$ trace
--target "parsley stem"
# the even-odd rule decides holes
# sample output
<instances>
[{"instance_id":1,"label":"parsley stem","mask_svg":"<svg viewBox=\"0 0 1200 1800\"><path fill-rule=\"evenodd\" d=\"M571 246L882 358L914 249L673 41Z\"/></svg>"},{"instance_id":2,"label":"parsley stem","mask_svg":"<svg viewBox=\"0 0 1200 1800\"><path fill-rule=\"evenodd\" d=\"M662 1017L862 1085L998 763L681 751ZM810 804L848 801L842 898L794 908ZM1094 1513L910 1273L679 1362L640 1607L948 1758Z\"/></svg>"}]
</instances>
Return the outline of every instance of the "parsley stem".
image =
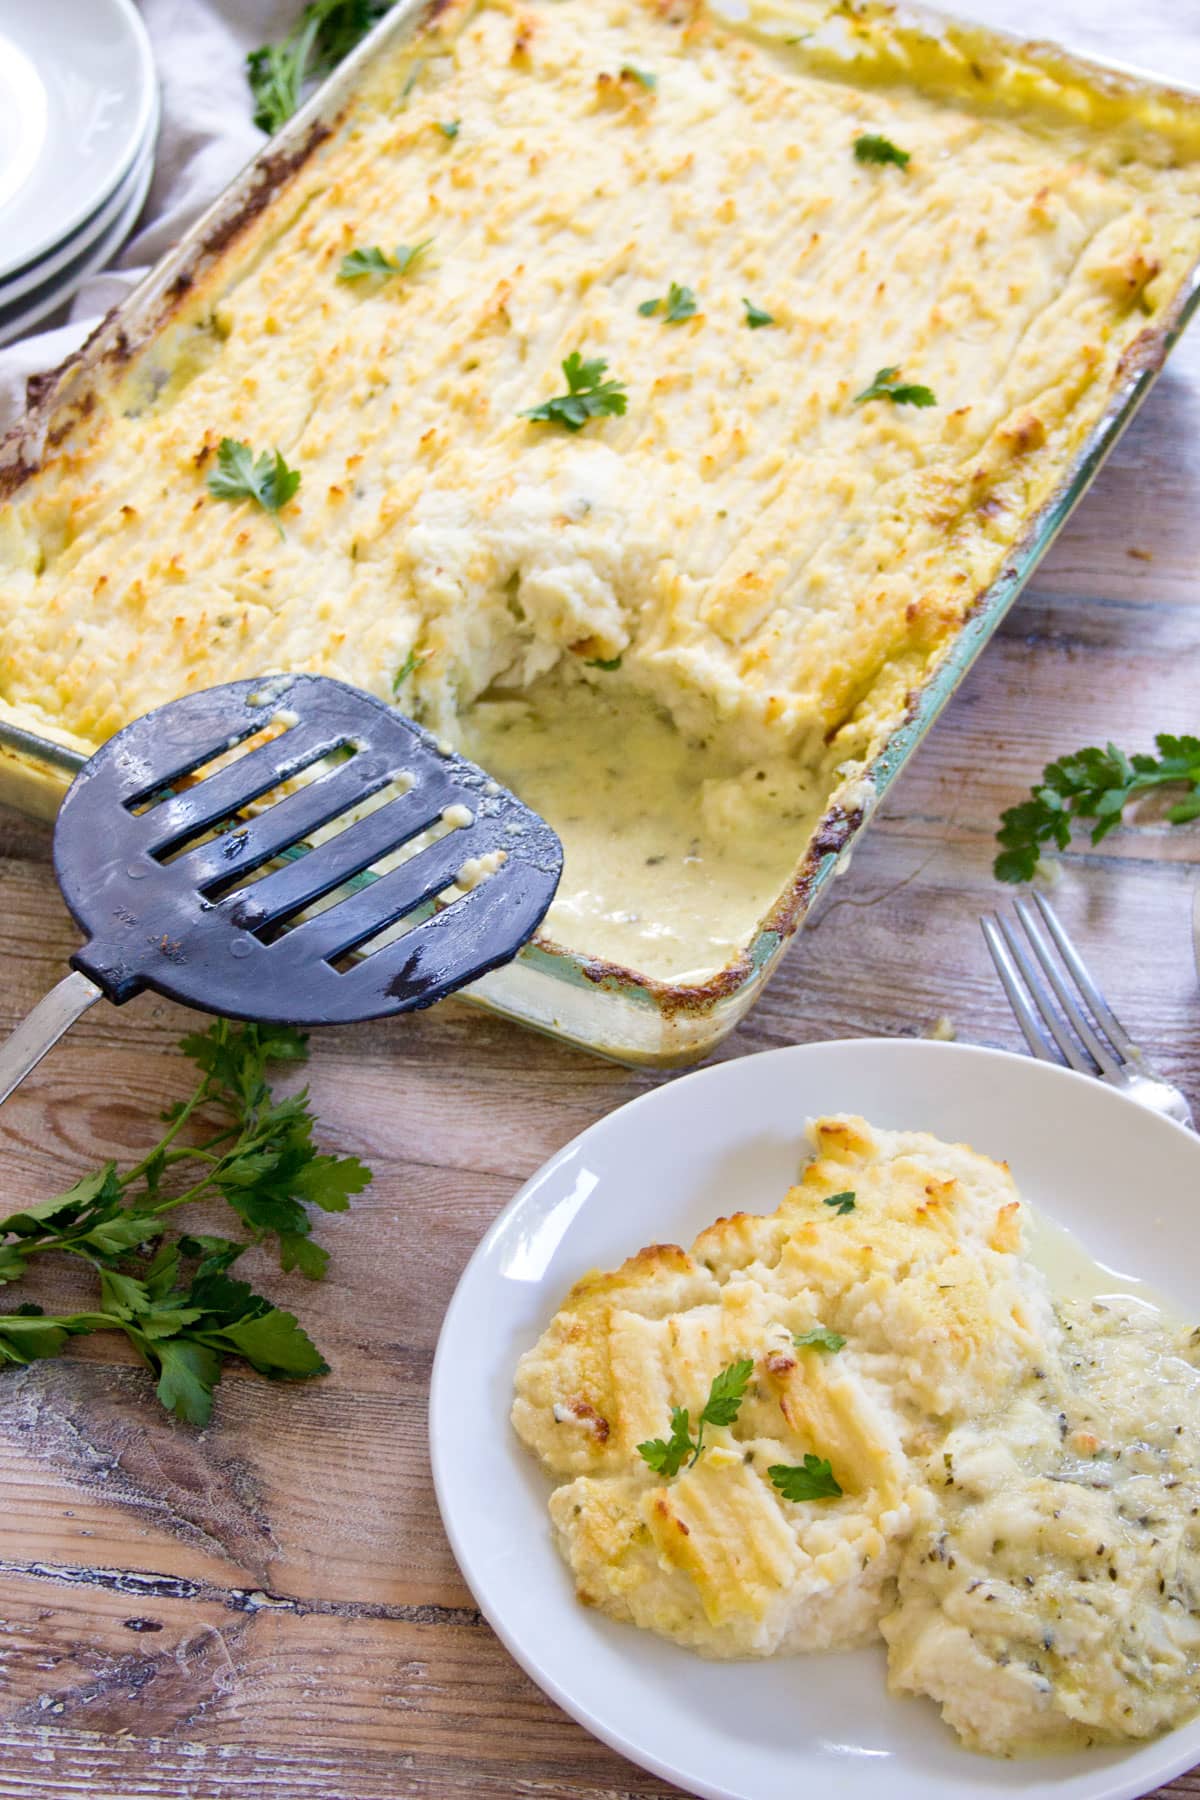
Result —
<instances>
[{"instance_id":1,"label":"parsley stem","mask_svg":"<svg viewBox=\"0 0 1200 1800\"><path fill-rule=\"evenodd\" d=\"M209 1083L209 1077L205 1074L153 1150L119 1180L125 1189L139 1179L154 1160L173 1140L204 1097Z\"/></svg>"},{"instance_id":2,"label":"parsley stem","mask_svg":"<svg viewBox=\"0 0 1200 1800\"><path fill-rule=\"evenodd\" d=\"M41 1328L69 1328L77 1325L93 1329L116 1328L122 1324L113 1314L97 1312L82 1312L68 1315L26 1314L0 1314L0 1330L11 1328L27 1330L34 1326Z\"/></svg>"},{"instance_id":3,"label":"parsley stem","mask_svg":"<svg viewBox=\"0 0 1200 1800\"><path fill-rule=\"evenodd\" d=\"M149 1210L148 1217L158 1217L181 1205L199 1198L205 1191L213 1187L212 1176L207 1174L189 1189L158 1204Z\"/></svg>"}]
</instances>

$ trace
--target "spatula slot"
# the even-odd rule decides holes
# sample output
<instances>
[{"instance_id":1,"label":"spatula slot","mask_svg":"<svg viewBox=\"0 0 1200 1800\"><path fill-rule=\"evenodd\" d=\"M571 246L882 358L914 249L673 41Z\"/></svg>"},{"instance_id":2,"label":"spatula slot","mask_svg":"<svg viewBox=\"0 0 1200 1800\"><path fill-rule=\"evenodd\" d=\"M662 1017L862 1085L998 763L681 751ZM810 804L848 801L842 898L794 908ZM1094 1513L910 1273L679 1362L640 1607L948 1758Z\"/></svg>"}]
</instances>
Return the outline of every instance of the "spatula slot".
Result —
<instances>
[{"instance_id":1,"label":"spatula slot","mask_svg":"<svg viewBox=\"0 0 1200 1800\"><path fill-rule=\"evenodd\" d=\"M197 847L193 874L197 887L210 902L217 903L278 873L282 863L293 863L317 846L334 842L360 821L412 791L412 777L407 771L375 777L375 786L355 780L348 799L344 782L332 789L339 770L333 769L314 782L296 788L273 806L253 808L253 813L240 820L225 840ZM419 830L423 821L418 816L411 830ZM395 841L405 835L397 824Z\"/></svg>"},{"instance_id":2,"label":"spatula slot","mask_svg":"<svg viewBox=\"0 0 1200 1800\"><path fill-rule=\"evenodd\" d=\"M351 974L372 957L387 949L435 916L456 908L470 907L477 915L481 908L490 909L489 897L479 891L502 872L508 853L496 849L480 851L480 843L466 846L475 850L476 854L456 863L452 845L450 862L443 861L436 875L431 870L417 871L426 875L422 894L411 909L385 927L326 958L328 965L338 974ZM452 880L434 894L429 891L439 877L443 878L452 870ZM468 931L479 929L476 922Z\"/></svg>"},{"instance_id":3,"label":"spatula slot","mask_svg":"<svg viewBox=\"0 0 1200 1800\"><path fill-rule=\"evenodd\" d=\"M396 942L439 910L437 901L428 902L417 911L404 917L358 947L328 960L328 965L335 973L346 974L358 967L364 959Z\"/></svg>"},{"instance_id":4,"label":"spatula slot","mask_svg":"<svg viewBox=\"0 0 1200 1800\"><path fill-rule=\"evenodd\" d=\"M158 772L152 787L142 790L124 801L125 809L135 816L142 816L153 811L164 803L178 797L181 789L189 789L268 743L275 742L299 722L293 718L276 712L263 724L251 724L241 733L233 732L220 744L205 749L196 761Z\"/></svg>"},{"instance_id":5,"label":"spatula slot","mask_svg":"<svg viewBox=\"0 0 1200 1800\"><path fill-rule=\"evenodd\" d=\"M390 833L388 847L363 866L344 868L335 886L322 886L321 865L327 861L336 871L337 861L319 855L320 846L313 846L281 881L283 887L291 876L293 882L306 884L304 900L279 912L277 903L260 926L251 928L259 941L269 945L286 933L325 915L359 894L369 906L369 892L382 880L471 822L466 820L447 819L444 811L417 833L402 839L399 832ZM371 831L365 824L360 835L370 843ZM263 891L263 903L270 907L270 889ZM381 899L372 916L379 918L384 904ZM419 896L413 906L423 904Z\"/></svg>"},{"instance_id":6,"label":"spatula slot","mask_svg":"<svg viewBox=\"0 0 1200 1800\"><path fill-rule=\"evenodd\" d=\"M341 767L359 753L359 747L351 742L342 742L331 747L326 743L314 744L307 758L289 765L283 777L256 795L251 782L247 784L250 789L239 809L211 822L204 818L203 797L196 790L203 786L202 781L187 789L181 798L188 799L195 792L199 816L193 829L185 828L149 850L155 861L166 867L223 837L229 840L229 855L236 855L238 831L245 832L251 820L271 811L297 793L335 776ZM211 778L225 775L228 765L213 768ZM308 827L300 825L291 841L298 841Z\"/></svg>"}]
</instances>

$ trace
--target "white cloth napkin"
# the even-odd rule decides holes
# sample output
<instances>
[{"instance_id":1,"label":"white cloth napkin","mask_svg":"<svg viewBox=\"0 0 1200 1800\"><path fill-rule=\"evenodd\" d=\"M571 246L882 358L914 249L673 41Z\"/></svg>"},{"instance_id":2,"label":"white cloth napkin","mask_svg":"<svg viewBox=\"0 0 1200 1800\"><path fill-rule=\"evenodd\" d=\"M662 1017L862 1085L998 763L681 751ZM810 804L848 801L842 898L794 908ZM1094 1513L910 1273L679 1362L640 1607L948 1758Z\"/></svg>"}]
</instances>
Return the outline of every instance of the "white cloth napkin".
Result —
<instances>
[{"instance_id":1,"label":"white cloth napkin","mask_svg":"<svg viewBox=\"0 0 1200 1800\"><path fill-rule=\"evenodd\" d=\"M252 124L253 101L243 72L247 51L283 35L301 12L302 0L141 0L141 9L152 41L161 89L162 113L152 187L137 227L120 252L115 267L88 279L70 303L68 321L0 349L0 433L24 411L26 379L56 366L82 343L107 311L186 230L261 146L264 135Z\"/></svg>"}]
</instances>

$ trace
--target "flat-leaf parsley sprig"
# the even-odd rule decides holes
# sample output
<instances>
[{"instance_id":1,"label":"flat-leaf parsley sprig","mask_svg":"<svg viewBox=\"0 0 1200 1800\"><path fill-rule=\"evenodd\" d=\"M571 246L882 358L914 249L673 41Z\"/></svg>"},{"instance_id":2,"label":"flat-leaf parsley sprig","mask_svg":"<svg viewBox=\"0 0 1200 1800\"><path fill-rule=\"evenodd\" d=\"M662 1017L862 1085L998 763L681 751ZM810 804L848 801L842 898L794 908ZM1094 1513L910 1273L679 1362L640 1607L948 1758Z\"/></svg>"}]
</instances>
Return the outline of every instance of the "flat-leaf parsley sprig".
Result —
<instances>
[{"instance_id":1,"label":"flat-leaf parsley sprig","mask_svg":"<svg viewBox=\"0 0 1200 1800\"><path fill-rule=\"evenodd\" d=\"M776 322L773 315L756 305L747 298L743 298L743 306L745 310L744 324L750 329L760 329L772 326Z\"/></svg>"},{"instance_id":2,"label":"flat-leaf parsley sprig","mask_svg":"<svg viewBox=\"0 0 1200 1800\"><path fill-rule=\"evenodd\" d=\"M282 453L276 448L273 453L265 451L256 460L252 448L245 442L225 437L220 441L216 468L207 476L208 491L216 498L230 500L249 499L272 516L280 536L285 534L276 515L296 494L301 482L301 471L289 467Z\"/></svg>"},{"instance_id":3,"label":"flat-leaf parsley sprig","mask_svg":"<svg viewBox=\"0 0 1200 1800\"><path fill-rule=\"evenodd\" d=\"M532 421L559 424L569 431L576 432L592 418L625 415L627 408L625 384L613 379L604 380L608 362L602 358L585 360L579 351L573 351L561 364L569 391L519 415Z\"/></svg>"},{"instance_id":4,"label":"flat-leaf parsley sprig","mask_svg":"<svg viewBox=\"0 0 1200 1800\"><path fill-rule=\"evenodd\" d=\"M844 1491L833 1474L829 1460L806 1452L802 1465L787 1465L777 1464L769 1466L767 1473L777 1491L786 1499L797 1502L840 1497Z\"/></svg>"},{"instance_id":5,"label":"flat-leaf parsley sprig","mask_svg":"<svg viewBox=\"0 0 1200 1800\"><path fill-rule=\"evenodd\" d=\"M398 244L390 254L377 246L356 246L344 255L338 273L338 279L344 282L352 282L368 278L389 278L409 274L428 253L434 241L433 236L412 245Z\"/></svg>"},{"instance_id":6,"label":"flat-leaf parsley sprig","mask_svg":"<svg viewBox=\"0 0 1200 1800\"><path fill-rule=\"evenodd\" d=\"M815 1348L826 1352L835 1353L843 1348L847 1340L843 1335L823 1326L818 1325L802 1333L793 1334L793 1342L797 1348Z\"/></svg>"},{"instance_id":7,"label":"flat-leaf parsley sprig","mask_svg":"<svg viewBox=\"0 0 1200 1800\"><path fill-rule=\"evenodd\" d=\"M671 1434L669 1438L648 1440L637 1446L638 1453L653 1471L669 1479L677 1475L685 1463L690 1467L696 1463L702 1451L705 1425L729 1426L736 1418L754 1369L753 1359L741 1358L724 1368L713 1378L707 1399L698 1416L696 1434L693 1439L688 1409L675 1407L671 1411Z\"/></svg>"},{"instance_id":8,"label":"flat-leaf parsley sprig","mask_svg":"<svg viewBox=\"0 0 1200 1800\"><path fill-rule=\"evenodd\" d=\"M1156 735L1157 756L1146 754L1128 755L1110 742L1105 748L1090 746L1045 765L1041 782L1032 788L1029 799L1003 812L997 839L1002 848L993 865L996 878L1008 882L1030 881L1036 872L1046 843L1064 851L1069 845L1073 821L1095 820L1089 838L1096 845L1121 823L1124 808L1131 800L1158 787L1178 785L1188 792L1164 813L1171 825L1200 819L1200 736Z\"/></svg>"},{"instance_id":9,"label":"flat-leaf parsley sprig","mask_svg":"<svg viewBox=\"0 0 1200 1800\"><path fill-rule=\"evenodd\" d=\"M927 386L899 381L900 365L886 366L877 371L870 384L855 396L854 403L859 404L872 400L885 399L896 405L910 405L920 408L934 407L937 403L934 392Z\"/></svg>"},{"instance_id":10,"label":"flat-leaf parsley sprig","mask_svg":"<svg viewBox=\"0 0 1200 1800\"><path fill-rule=\"evenodd\" d=\"M0 1286L18 1281L44 1251L65 1254L94 1271L99 1291L96 1307L50 1316L28 1302L0 1315L0 1366L57 1355L71 1337L108 1329L122 1332L158 1378L158 1398L181 1419L201 1424L209 1418L213 1388L226 1358L239 1355L266 1376L297 1379L324 1372L327 1364L296 1320L227 1272L249 1243L275 1236L282 1266L318 1279L325 1271L328 1254L311 1240L310 1207L341 1212L371 1178L359 1159L322 1154L312 1143L313 1123L305 1091L276 1100L265 1076L268 1063L304 1061L307 1041L288 1027L234 1024L218 1018L207 1031L185 1037L180 1046L200 1071L191 1095L164 1114L166 1128L154 1149L124 1174L111 1161L58 1195L0 1219ZM185 1204L223 1199L246 1230L246 1239L187 1234L162 1242L169 1215ZM204 1119L208 1132L196 1142L181 1142L185 1126Z\"/></svg>"},{"instance_id":11,"label":"flat-leaf parsley sprig","mask_svg":"<svg viewBox=\"0 0 1200 1800\"><path fill-rule=\"evenodd\" d=\"M670 282L667 296L648 299L639 304L637 311L643 317L655 316L661 312L665 324L675 324L684 322L698 314L698 303L694 291L689 287Z\"/></svg>"},{"instance_id":12,"label":"flat-leaf parsley sprig","mask_svg":"<svg viewBox=\"0 0 1200 1800\"><path fill-rule=\"evenodd\" d=\"M304 7L295 25L280 42L259 47L247 56L247 78L255 105L254 123L273 135L299 108L305 85L330 72L384 14L392 0L313 0Z\"/></svg>"}]
</instances>

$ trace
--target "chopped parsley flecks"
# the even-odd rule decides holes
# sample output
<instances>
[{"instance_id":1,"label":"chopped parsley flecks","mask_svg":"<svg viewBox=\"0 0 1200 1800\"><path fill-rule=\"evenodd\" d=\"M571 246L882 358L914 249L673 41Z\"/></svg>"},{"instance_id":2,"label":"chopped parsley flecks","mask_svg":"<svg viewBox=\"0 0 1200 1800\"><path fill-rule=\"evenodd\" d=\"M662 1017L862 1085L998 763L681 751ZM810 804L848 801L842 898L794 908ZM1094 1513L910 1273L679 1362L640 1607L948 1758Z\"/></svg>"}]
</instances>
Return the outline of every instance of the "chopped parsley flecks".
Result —
<instances>
[{"instance_id":1,"label":"chopped parsley flecks","mask_svg":"<svg viewBox=\"0 0 1200 1800\"><path fill-rule=\"evenodd\" d=\"M832 1209L839 1215L844 1215L854 1210L856 1205L856 1195L854 1191L848 1190L824 1198L823 1204Z\"/></svg>"},{"instance_id":2,"label":"chopped parsley flecks","mask_svg":"<svg viewBox=\"0 0 1200 1800\"><path fill-rule=\"evenodd\" d=\"M854 143L854 155L859 162L880 165L893 164L903 169L910 162L910 153L901 149L885 136L874 134L862 134Z\"/></svg>"}]
</instances>

